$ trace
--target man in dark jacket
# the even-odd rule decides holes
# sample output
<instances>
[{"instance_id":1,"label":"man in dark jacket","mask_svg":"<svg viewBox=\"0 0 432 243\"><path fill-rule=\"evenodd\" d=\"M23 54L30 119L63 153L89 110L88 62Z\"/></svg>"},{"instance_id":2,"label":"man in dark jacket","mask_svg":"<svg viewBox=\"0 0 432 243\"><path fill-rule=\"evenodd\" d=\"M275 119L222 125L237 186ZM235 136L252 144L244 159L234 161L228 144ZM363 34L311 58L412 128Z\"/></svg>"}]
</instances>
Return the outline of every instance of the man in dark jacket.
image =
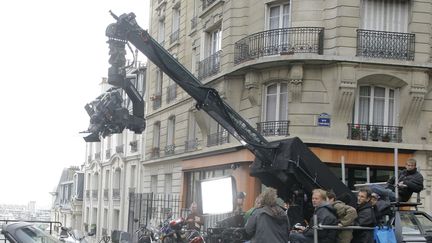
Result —
<instances>
[{"instance_id":1,"label":"man in dark jacket","mask_svg":"<svg viewBox=\"0 0 432 243\"><path fill-rule=\"evenodd\" d=\"M385 224L386 222L386 217L387 215L389 219L390 218L392 214L392 210L390 202L385 200L382 200L378 194L374 192L371 197L371 204L373 205L377 225L378 224Z\"/></svg>"},{"instance_id":2,"label":"man in dark jacket","mask_svg":"<svg viewBox=\"0 0 432 243\"><path fill-rule=\"evenodd\" d=\"M405 169L399 173L398 182L397 184L398 188L399 201L403 202L407 202L411 197L414 191L417 193L423 190L423 176L417 171L416 164L416 160L413 158L409 158L406 163L406 169ZM372 191L378 193L382 197L388 198L391 201L395 201L395 177L391 177L387 182L386 188L375 185L371 187Z\"/></svg>"},{"instance_id":3,"label":"man in dark jacket","mask_svg":"<svg viewBox=\"0 0 432 243\"><path fill-rule=\"evenodd\" d=\"M312 203L315 208L314 213L317 217L318 224L327 225L338 225L338 220L336 215L336 211L331 205L327 203L327 192L321 189L314 189L312 193ZM292 231L289 238L291 243L313 243L314 233L312 227L304 227L300 227L297 231ZM336 236L337 232L334 230L318 230L318 242L323 243L336 243ZM312 226L313 222L313 217L309 224Z\"/></svg>"},{"instance_id":4,"label":"man in dark jacket","mask_svg":"<svg viewBox=\"0 0 432 243\"><path fill-rule=\"evenodd\" d=\"M282 208L276 204L277 194L276 190L272 188L268 188L267 190L263 192L260 196L261 200L260 208L257 208L249 218L246 223L245 230L249 237L251 237L251 243L264 243L268 242L277 243L286 243L288 240L288 223L287 216Z\"/></svg>"},{"instance_id":5,"label":"man in dark jacket","mask_svg":"<svg viewBox=\"0 0 432 243\"><path fill-rule=\"evenodd\" d=\"M369 188L361 188L358 193L358 201L357 212L358 216L355 222L356 225L366 227L373 227L376 225L376 221L374 213L374 209L370 201L372 192ZM373 243L374 239L373 230L354 230L353 235L353 239L350 243Z\"/></svg>"}]
</instances>

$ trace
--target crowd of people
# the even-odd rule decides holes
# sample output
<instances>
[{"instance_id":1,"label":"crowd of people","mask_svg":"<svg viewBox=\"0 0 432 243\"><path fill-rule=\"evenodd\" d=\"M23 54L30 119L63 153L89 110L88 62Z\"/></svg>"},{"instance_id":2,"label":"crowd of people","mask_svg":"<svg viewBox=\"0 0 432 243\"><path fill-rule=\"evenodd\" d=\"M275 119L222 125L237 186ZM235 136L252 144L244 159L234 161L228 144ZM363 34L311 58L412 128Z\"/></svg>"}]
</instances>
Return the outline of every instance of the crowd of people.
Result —
<instances>
[{"instance_id":1,"label":"crowd of people","mask_svg":"<svg viewBox=\"0 0 432 243\"><path fill-rule=\"evenodd\" d=\"M399 201L404 202L408 201L414 192L420 192L423 188L423 178L416 168L416 161L413 159L409 159L406 164L406 169L401 172L396 184L394 176L388 180L386 187L381 187L373 186L360 188L357 193L357 204L355 208L351 206L349 201L350 197L347 195L341 195L337 197L334 192L320 189L315 189L312 191L311 200L314 210L313 214L317 216L317 220L318 224L344 227L349 226L353 226L374 227L379 224L383 223L385 218L390 216L392 212L390 202L396 200L395 188L395 184L398 188L398 197ZM291 217L299 210L295 210L294 214L290 214L292 205L289 202L283 205L277 204L277 191L272 188L268 188L258 196L253 207L245 213L245 229L247 234L250 238L252 243L268 242L283 243L314 243L313 219L294 225L299 219ZM367 229L343 230L326 229L318 231L318 242L323 243L373 243L374 239L373 230Z\"/></svg>"}]
</instances>

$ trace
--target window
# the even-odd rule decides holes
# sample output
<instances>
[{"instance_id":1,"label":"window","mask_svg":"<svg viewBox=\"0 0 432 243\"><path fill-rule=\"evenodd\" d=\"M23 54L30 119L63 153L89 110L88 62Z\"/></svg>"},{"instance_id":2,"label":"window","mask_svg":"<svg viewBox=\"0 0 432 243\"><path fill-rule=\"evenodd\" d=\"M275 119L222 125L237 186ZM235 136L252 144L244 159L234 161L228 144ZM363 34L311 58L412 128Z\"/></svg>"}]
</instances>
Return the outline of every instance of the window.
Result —
<instances>
[{"instance_id":1,"label":"window","mask_svg":"<svg viewBox=\"0 0 432 243\"><path fill-rule=\"evenodd\" d=\"M163 72L158 68L156 71L156 75L155 92L156 94L160 94L162 93L163 77Z\"/></svg>"},{"instance_id":2,"label":"window","mask_svg":"<svg viewBox=\"0 0 432 243\"><path fill-rule=\"evenodd\" d=\"M159 19L158 26L158 42L162 45L164 44L165 38L165 24L164 19L160 20Z\"/></svg>"},{"instance_id":3,"label":"window","mask_svg":"<svg viewBox=\"0 0 432 243\"><path fill-rule=\"evenodd\" d=\"M420 225L422 225L422 227L425 232L430 234L432 231L432 223L431 219L430 219L423 214L415 214L415 216L419 222Z\"/></svg>"},{"instance_id":4,"label":"window","mask_svg":"<svg viewBox=\"0 0 432 243\"><path fill-rule=\"evenodd\" d=\"M265 91L265 100L264 104L265 114L265 121L279 121L288 120L288 84L285 82L281 82L275 83L266 86Z\"/></svg>"},{"instance_id":5,"label":"window","mask_svg":"<svg viewBox=\"0 0 432 243\"><path fill-rule=\"evenodd\" d=\"M197 125L194 113L191 111L190 113L189 111L188 128L188 141L195 140L197 136L196 133L197 133L196 128Z\"/></svg>"},{"instance_id":6,"label":"window","mask_svg":"<svg viewBox=\"0 0 432 243\"><path fill-rule=\"evenodd\" d=\"M210 54L209 56L214 54L221 50L222 33L221 30L220 26L214 30L209 32L209 48Z\"/></svg>"},{"instance_id":7,"label":"window","mask_svg":"<svg viewBox=\"0 0 432 243\"><path fill-rule=\"evenodd\" d=\"M400 216L401 220L402 234L420 234L420 231L416 221L415 220L413 215L409 214L401 214Z\"/></svg>"},{"instance_id":8,"label":"window","mask_svg":"<svg viewBox=\"0 0 432 243\"><path fill-rule=\"evenodd\" d=\"M153 129L153 148L159 148L160 140L160 123L159 121L155 123Z\"/></svg>"},{"instance_id":9,"label":"window","mask_svg":"<svg viewBox=\"0 0 432 243\"><path fill-rule=\"evenodd\" d=\"M267 22L268 24L267 28L270 30L273 29L286 28L290 27L290 4L288 3L283 3L285 4L271 5L269 6L267 16L268 14L268 18Z\"/></svg>"},{"instance_id":10,"label":"window","mask_svg":"<svg viewBox=\"0 0 432 243\"><path fill-rule=\"evenodd\" d=\"M172 17L172 30L170 38L170 42L172 43L178 40L179 39L180 17L180 10L178 6L177 8L173 8L172 11L173 16Z\"/></svg>"},{"instance_id":11,"label":"window","mask_svg":"<svg viewBox=\"0 0 432 243\"><path fill-rule=\"evenodd\" d=\"M356 101L354 117L354 122L358 124L382 125L387 126L393 126L397 125L396 119L397 117L397 110L398 89L392 89L387 87L373 86L359 86L358 93Z\"/></svg>"},{"instance_id":12,"label":"window","mask_svg":"<svg viewBox=\"0 0 432 243\"><path fill-rule=\"evenodd\" d=\"M172 174L165 174L164 185L164 193L167 194L172 194Z\"/></svg>"},{"instance_id":13,"label":"window","mask_svg":"<svg viewBox=\"0 0 432 243\"><path fill-rule=\"evenodd\" d=\"M410 1L392 0L379 0L381 1L373 0L362 0L361 13L362 18L361 27L363 29L383 31L400 32L408 32L409 15L410 10L409 9Z\"/></svg>"},{"instance_id":14,"label":"window","mask_svg":"<svg viewBox=\"0 0 432 243\"><path fill-rule=\"evenodd\" d=\"M175 128L175 116L171 116L168 120L167 138L167 145L172 145L174 144L175 136L174 138Z\"/></svg>"}]
</instances>

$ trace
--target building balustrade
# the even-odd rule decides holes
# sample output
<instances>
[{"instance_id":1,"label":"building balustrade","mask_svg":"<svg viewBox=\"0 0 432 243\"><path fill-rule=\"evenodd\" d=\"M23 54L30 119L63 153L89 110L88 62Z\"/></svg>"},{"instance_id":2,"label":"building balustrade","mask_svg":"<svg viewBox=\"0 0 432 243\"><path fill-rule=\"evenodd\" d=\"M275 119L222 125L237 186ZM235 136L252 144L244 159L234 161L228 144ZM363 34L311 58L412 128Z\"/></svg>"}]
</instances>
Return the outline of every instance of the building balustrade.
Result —
<instances>
[{"instance_id":1,"label":"building balustrade","mask_svg":"<svg viewBox=\"0 0 432 243\"><path fill-rule=\"evenodd\" d=\"M208 57L201 61L199 63L198 78L201 79L217 74L220 70L220 61L222 53L222 51L221 50L214 53Z\"/></svg>"},{"instance_id":2,"label":"building balustrade","mask_svg":"<svg viewBox=\"0 0 432 243\"><path fill-rule=\"evenodd\" d=\"M224 128L223 131L207 135L207 145L208 147L218 145L224 144L229 142L229 134Z\"/></svg>"},{"instance_id":3,"label":"building balustrade","mask_svg":"<svg viewBox=\"0 0 432 243\"><path fill-rule=\"evenodd\" d=\"M261 135L266 136L289 136L289 125L290 121L286 120L284 121L270 121L257 123L257 130Z\"/></svg>"},{"instance_id":4,"label":"building balustrade","mask_svg":"<svg viewBox=\"0 0 432 243\"><path fill-rule=\"evenodd\" d=\"M348 134L347 138L351 140L375 141L402 143L402 127L394 126L375 125L363 124L358 124L348 123Z\"/></svg>"},{"instance_id":5,"label":"building balustrade","mask_svg":"<svg viewBox=\"0 0 432 243\"><path fill-rule=\"evenodd\" d=\"M175 144L169 144L171 145L166 145L164 150L165 154L165 156L170 155L174 155L175 153L175 148L176 148Z\"/></svg>"},{"instance_id":6,"label":"building balustrade","mask_svg":"<svg viewBox=\"0 0 432 243\"><path fill-rule=\"evenodd\" d=\"M278 55L286 55L298 53L313 53L322 55L323 53L324 28L318 27L295 27L291 28L285 28L275 29L259 32L248 36L236 42L234 48L234 62L235 64L265 56Z\"/></svg>"},{"instance_id":7,"label":"building balustrade","mask_svg":"<svg viewBox=\"0 0 432 243\"><path fill-rule=\"evenodd\" d=\"M381 31L358 29L357 32L357 56L361 56L368 57L389 59L408 60L414 60L415 46L415 34L394 32Z\"/></svg>"}]
</instances>

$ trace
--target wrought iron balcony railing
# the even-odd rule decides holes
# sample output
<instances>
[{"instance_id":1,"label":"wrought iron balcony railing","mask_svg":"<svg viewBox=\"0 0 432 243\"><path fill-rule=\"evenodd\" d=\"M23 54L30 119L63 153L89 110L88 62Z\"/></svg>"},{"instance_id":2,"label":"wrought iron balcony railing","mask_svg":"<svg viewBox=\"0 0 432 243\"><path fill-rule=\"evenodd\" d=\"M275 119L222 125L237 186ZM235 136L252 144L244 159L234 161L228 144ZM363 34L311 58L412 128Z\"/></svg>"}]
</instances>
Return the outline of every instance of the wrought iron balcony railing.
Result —
<instances>
[{"instance_id":1,"label":"wrought iron balcony railing","mask_svg":"<svg viewBox=\"0 0 432 243\"><path fill-rule=\"evenodd\" d=\"M169 103L174 100L176 99L177 84L173 84L167 87L167 93L166 102Z\"/></svg>"},{"instance_id":2,"label":"wrought iron balcony railing","mask_svg":"<svg viewBox=\"0 0 432 243\"><path fill-rule=\"evenodd\" d=\"M415 34L394 32L381 31L358 29L357 32L357 56L361 56L377 58L393 59L404 60L414 60L415 46Z\"/></svg>"},{"instance_id":3,"label":"wrought iron balcony railing","mask_svg":"<svg viewBox=\"0 0 432 243\"><path fill-rule=\"evenodd\" d=\"M151 150L151 158L159 158L160 156L160 148L158 147L153 147Z\"/></svg>"},{"instance_id":4,"label":"wrought iron balcony railing","mask_svg":"<svg viewBox=\"0 0 432 243\"><path fill-rule=\"evenodd\" d=\"M179 35L180 31L178 30L174 31L174 32L170 34L170 44L171 44L179 40Z\"/></svg>"},{"instance_id":5,"label":"wrought iron balcony railing","mask_svg":"<svg viewBox=\"0 0 432 243\"><path fill-rule=\"evenodd\" d=\"M355 140L372 141L393 142L398 143L402 142L402 127L394 126L373 125L365 124L356 124L348 123L348 139Z\"/></svg>"},{"instance_id":6,"label":"wrought iron balcony railing","mask_svg":"<svg viewBox=\"0 0 432 243\"><path fill-rule=\"evenodd\" d=\"M259 32L248 36L240 40L235 43L234 63L237 64L246 61L264 56L283 54L306 53L315 53L321 55L323 54L323 48L324 28L316 27L294 27L292 28L285 28L275 29Z\"/></svg>"},{"instance_id":7,"label":"wrought iron balcony railing","mask_svg":"<svg viewBox=\"0 0 432 243\"><path fill-rule=\"evenodd\" d=\"M211 134L207 136L207 145L208 147L218 145L224 144L229 142L229 133L224 129L223 131Z\"/></svg>"},{"instance_id":8,"label":"wrought iron balcony railing","mask_svg":"<svg viewBox=\"0 0 432 243\"><path fill-rule=\"evenodd\" d=\"M131 152L137 152L138 150L138 142L139 141L135 140L130 142L130 146Z\"/></svg>"},{"instance_id":9,"label":"wrought iron balcony railing","mask_svg":"<svg viewBox=\"0 0 432 243\"><path fill-rule=\"evenodd\" d=\"M202 3L202 10L204 10L214 2L217 0L203 0Z\"/></svg>"},{"instance_id":10,"label":"wrought iron balcony railing","mask_svg":"<svg viewBox=\"0 0 432 243\"><path fill-rule=\"evenodd\" d=\"M103 198L106 202L109 198L109 189L104 189L103 194Z\"/></svg>"},{"instance_id":11,"label":"wrought iron balcony railing","mask_svg":"<svg viewBox=\"0 0 432 243\"><path fill-rule=\"evenodd\" d=\"M270 121L257 123L257 130L261 135L266 136L289 136L289 125L290 121L286 120L284 121Z\"/></svg>"},{"instance_id":12,"label":"wrought iron balcony railing","mask_svg":"<svg viewBox=\"0 0 432 243\"><path fill-rule=\"evenodd\" d=\"M199 145L199 142L197 138L196 138L192 140L185 141L185 150L186 152L193 151L197 150Z\"/></svg>"},{"instance_id":13,"label":"wrought iron balcony railing","mask_svg":"<svg viewBox=\"0 0 432 243\"><path fill-rule=\"evenodd\" d=\"M205 59L199 62L198 78L201 79L217 74L220 70L220 61L222 52L221 50L211 55Z\"/></svg>"},{"instance_id":14,"label":"wrought iron balcony railing","mask_svg":"<svg viewBox=\"0 0 432 243\"><path fill-rule=\"evenodd\" d=\"M118 188L114 189L112 189L112 199L115 200L119 200L120 198L120 189Z\"/></svg>"},{"instance_id":15,"label":"wrought iron balcony railing","mask_svg":"<svg viewBox=\"0 0 432 243\"><path fill-rule=\"evenodd\" d=\"M164 153L165 151L165 156L170 155L174 155L175 153L175 148L176 148L175 144L173 144L165 146Z\"/></svg>"}]
</instances>

